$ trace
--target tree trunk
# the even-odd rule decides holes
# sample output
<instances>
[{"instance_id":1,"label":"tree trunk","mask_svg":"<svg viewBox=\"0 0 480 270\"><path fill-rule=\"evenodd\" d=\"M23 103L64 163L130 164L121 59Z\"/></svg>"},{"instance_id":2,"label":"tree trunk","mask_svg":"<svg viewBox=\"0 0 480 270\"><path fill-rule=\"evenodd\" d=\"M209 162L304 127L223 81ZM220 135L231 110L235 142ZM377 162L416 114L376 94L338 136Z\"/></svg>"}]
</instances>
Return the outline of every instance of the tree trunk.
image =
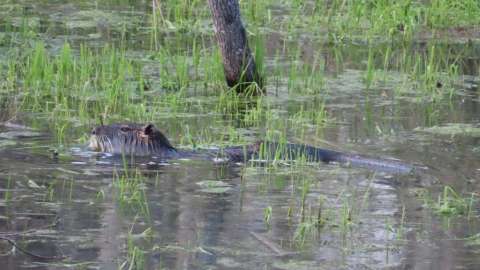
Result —
<instances>
[{"instance_id":1,"label":"tree trunk","mask_svg":"<svg viewBox=\"0 0 480 270\"><path fill-rule=\"evenodd\" d=\"M215 30L215 34L221 51L223 62L226 80L229 87L234 87L239 92L244 92L247 87L255 83L259 86L258 89L262 89L262 79L256 69L255 60L249 47L245 29L241 20L238 0L207 0L212 13Z\"/></svg>"}]
</instances>

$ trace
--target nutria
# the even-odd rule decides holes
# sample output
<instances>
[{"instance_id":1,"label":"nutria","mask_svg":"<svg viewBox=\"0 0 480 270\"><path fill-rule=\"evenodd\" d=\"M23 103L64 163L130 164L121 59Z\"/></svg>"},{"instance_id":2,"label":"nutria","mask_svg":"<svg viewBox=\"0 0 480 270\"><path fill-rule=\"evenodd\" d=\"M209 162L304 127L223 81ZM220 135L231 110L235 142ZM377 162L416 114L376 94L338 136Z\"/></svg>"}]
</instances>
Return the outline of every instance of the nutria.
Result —
<instances>
[{"instance_id":1,"label":"nutria","mask_svg":"<svg viewBox=\"0 0 480 270\"><path fill-rule=\"evenodd\" d=\"M103 125L95 127L91 132L90 142L89 147L95 151L105 152L115 154L123 154L140 156L157 155L166 156L176 152L176 150L170 143L160 130L159 130L152 124L141 125L139 124L112 124L110 125Z\"/></svg>"},{"instance_id":2,"label":"nutria","mask_svg":"<svg viewBox=\"0 0 480 270\"><path fill-rule=\"evenodd\" d=\"M322 162L326 163L335 162L354 166L395 173L410 173L415 167L397 160L372 158L361 155L350 154L306 145L286 143L283 144L274 142L259 142L254 144L246 146L227 147L221 150L204 150L203 156L211 157L216 156L220 156L225 158L229 161L240 162L251 159L271 159L275 158L292 159L302 158L310 162ZM183 157L198 156L200 152L184 150L179 150L173 147L165 135L152 124L140 125L142 124L113 124L97 126L93 129L91 134L89 147L93 150L115 154L122 154L140 156L147 156L151 155L163 158L178 158Z\"/></svg>"}]
</instances>

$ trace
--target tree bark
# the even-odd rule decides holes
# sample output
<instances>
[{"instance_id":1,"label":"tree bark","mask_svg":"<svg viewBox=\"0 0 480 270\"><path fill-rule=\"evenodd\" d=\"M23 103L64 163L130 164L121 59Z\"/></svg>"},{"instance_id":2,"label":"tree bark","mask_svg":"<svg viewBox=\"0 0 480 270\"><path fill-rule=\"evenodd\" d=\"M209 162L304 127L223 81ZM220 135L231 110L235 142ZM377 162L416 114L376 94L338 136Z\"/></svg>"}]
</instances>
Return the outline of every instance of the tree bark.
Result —
<instances>
[{"instance_id":1,"label":"tree bark","mask_svg":"<svg viewBox=\"0 0 480 270\"><path fill-rule=\"evenodd\" d=\"M239 92L244 92L246 88L253 83L257 84L259 89L263 88L261 77L256 69L255 60L249 47L247 38L246 31L241 20L240 11L238 0L207 0L211 10L215 29L215 35L221 51L223 61L225 77L229 87L234 87Z\"/></svg>"}]
</instances>

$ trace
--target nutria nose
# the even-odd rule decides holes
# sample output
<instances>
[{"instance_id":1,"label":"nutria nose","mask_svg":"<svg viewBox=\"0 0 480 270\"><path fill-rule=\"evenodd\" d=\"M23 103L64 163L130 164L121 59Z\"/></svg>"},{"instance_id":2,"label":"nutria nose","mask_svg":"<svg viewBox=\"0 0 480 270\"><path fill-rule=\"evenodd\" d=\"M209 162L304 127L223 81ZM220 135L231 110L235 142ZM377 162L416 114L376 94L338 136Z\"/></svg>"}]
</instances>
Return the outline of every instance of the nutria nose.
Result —
<instances>
[{"instance_id":1,"label":"nutria nose","mask_svg":"<svg viewBox=\"0 0 480 270\"><path fill-rule=\"evenodd\" d=\"M95 135L96 133L96 128L94 128L93 130L92 128L91 135Z\"/></svg>"}]
</instances>

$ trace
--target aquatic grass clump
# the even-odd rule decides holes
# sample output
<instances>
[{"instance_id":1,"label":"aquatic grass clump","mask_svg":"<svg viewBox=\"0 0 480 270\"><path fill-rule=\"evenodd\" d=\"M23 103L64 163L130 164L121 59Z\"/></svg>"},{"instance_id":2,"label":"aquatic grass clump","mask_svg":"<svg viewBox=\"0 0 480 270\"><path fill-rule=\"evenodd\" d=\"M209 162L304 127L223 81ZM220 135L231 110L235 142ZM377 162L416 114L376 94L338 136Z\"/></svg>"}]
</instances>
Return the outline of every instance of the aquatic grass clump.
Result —
<instances>
[{"instance_id":1,"label":"aquatic grass clump","mask_svg":"<svg viewBox=\"0 0 480 270\"><path fill-rule=\"evenodd\" d=\"M265 225L268 227L266 228L270 228L271 224L272 214L272 208L273 207L269 206L264 209L264 219Z\"/></svg>"},{"instance_id":2,"label":"aquatic grass clump","mask_svg":"<svg viewBox=\"0 0 480 270\"><path fill-rule=\"evenodd\" d=\"M151 5L150 26L151 48L157 50L161 48L164 36L167 34L188 33L196 33L205 31L203 22L208 19L210 15L210 11L207 6L203 1L196 0L188 1L183 1L167 0L165 1L155 0L150 1Z\"/></svg>"},{"instance_id":3,"label":"aquatic grass clump","mask_svg":"<svg viewBox=\"0 0 480 270\"><path fill-rule=\"evenodd\" d=\"M270 7L274 3L270 0L261 1L259 0L252 0L250 1L240 1L240 8L242 9L242 13L245 18L245 20L252 24L256 26L260 25L264 25L272 19Z\"/></svg>"},{"instance_id":4,"label":"aquatic grass clump","mask_svg":"<svg viewBox=\"0 0 480 270\"><path fill-rule=\"evenodd\" d=\"M480 20L479 16L480 12L480 2L475 0L465 0L461 1L449 0L430 0L430 6L424 9L425 23L432 28L439 28L455 26L466 26L468 27L480 24Z\"/></svg>"},{"instance_id":5,"label":"aquatic grass clump","mask_svg":"<svg viewBox=\"0 0 480 270\"><path fill-rule=\"evenodd\" d=\"M321 221L320 223L316 218L309 217L305 219L305 220L298 224L297 228L294 234L293 239L295 243L298 247L303 247L306 243L307 241L311 240L316 239L319 233L319 225L321 225Z\"/></svg>"},{"instance_id":6,"label":"aquatic grass clump","mask_svg":"<svg viewBox=\"0 0 480 270\"><path fill-rule=\"evenodd\" d=\"M441 99L446 96L451 98L454 93L454 84L458 77L458 56L451 60L452 56L448 48L434 46L436 44L431 44L423 54L416 54L410 63L413 63L410 71L406 71L414 81L418 82L417 88L419 93L433 100Z\"/></svg>"},{"instance_id":7,"label":"aquatic grass clump","mask_svg":"<svg viewBox=\"0 0 480 270\"><path fill-rule=\"evenodd\" d=\"M365 190L359 194L356 189L351 192L343 191L332 200L333 204L330 204L328 199L324 195L318 196L317 200L311 201L307 201L307 196L311 194L311 188L314 182L308 179L302 178L300 184L297 189L300 194L299 201L300 199L299 221L293 238L297 246L301 247L319 235L323 229L333 230L344 237L349 233L353 232L360 227L362 220L362 215L368 207L368 199L371 193L371 186L375 175L372 175ZM402 218L399 230L403 230L404 216ZM396 231L398 237L400 232Z\"/></svg>"},{"instance_id":8,"label":"aquatic grass clump","mask_svg":"<svg viewBox=\"0 0 480 270\"><path fill-rule=\"evenodd\" d=\"M270 106L268 102L266 102L266 99L262 97L257 97L256 101L243 115L243 122L248 126L257 126L261 124L264 120L266 116L265 115L266 112L270 110Z\"/></svg>"},{"instance_id":9,"label":"aquatic grass clump","mask_svg":"<svg viewBox=\"0 0 480 270\"><path fill-rule=\"evenodd\" d=\"M201 76L205 90L211 90L223 92L225 87L225 78L220 49L218 48L211 49L203 48L201 56L198 61L200 67L197 74L199 76Z\"/></svg>"},{"instance_id":10,"label":"aquatic grass clump","mask_svg":"<svg viewBox=\"0 0 480 270\"><path fill-rule=\"evenodd\" d=\"M290 94L320 94L324 92L325 88L325 77L324 73L325 67L325 62L322 58L324 57L319 53L315 53L312 58L304 58L303 53L303 44L300 43L290 52L288 69L284 70L280 70L275 72L280 74L280 78L287 78L287 89Z\"/></svg>"},{"instance_id":11,"label":"aquatic grass clump","mask_svg":"<svg viewBox=\"0 0 480 270\"><path fill-rule=\"evenodd\" d=\"M353 1L333 0L322 9L318 9L318 12L323 13L326 19L328 24L333 31L333 35L340 36L358 38L366 37L391 38L399 37L404 40L411 40L422 31L459 27L469 27L480 24L479 13L480 15L480 3L474 0L460 1L453 0L415 1L410 0L390 1Z\"/></svg>"},{"instance_id":12,"label":"aquatic grass clump","mask_svg":"<svg viewBox=\"0 0 480 270\"><path fill-rule=\"evenodd\" d=\"M264 103L262 97L257 95L261 90L257 84L250 84L245 90L247 91L243 94L238 94L235 87L229 89L225 89L217 94L218 95L215 107L215 111L226 116L229 116L233 118L240 119L248 124L254 124L253 120L259 120L260 116L264 110Z\"/></svg>"},{"instance_id":13,"label":"aquatic grass clump","mask_svg":"<svg viewBox=\"0 0 480 270\"><path fill-rule=\"evenodd\" d=\"M464 197L463 195L456 192L453 188L449 186L445 186L442 191L438 196L436 200L432 198L430 194L426 191L420 192L420 197L423 198L425 204L429 207L434 210L434 212L440 216L449 218L459 216L464 216L470 219L473 215L474 208L477 202L477 196L474 192L469 196Z\"/></svg>"},{"instance_id":14,"label":"aquatic grass clump","mask_svg":"<svg viewBox=\"0 0 480 270\"><path fill-rule=\"evenodd\" d=\"M136 240L141 239L146 239L144 238L151 239L152 237L152 230L150 227L146 229L138 235L133 235L133 230L134 226L132 225L127 235L127 255L125 260L120 266L119 264L119 269L136 269L140 270L141 269L145 269L145 265L146 255L149 251L144 250L136 244Z\"/></svg>"},{"instance_id":15,"label":"aquatic grass clump","mask_svg":"<svg viewBox=\"0 0 480 270\"><path fill-rule=\"evenodd\" d=\"M91 108L96 106L84 106L95 104L91 97L96 97L97 101L101 101L101 107L106 108L111 112L119 112L119 107L132 102L132 88L128 86L128 79L133 77L134 65L131 60L126 59L124 53L118 53L116 49L105 47L102 52L96 54L85 48L81 48L78 60L73 54L69 44L65 44L58 56L50 56L42 42L38 42L32 52L24 56L25 62L20 64L18 78L23 84L25 99L24 105L34 111L50 112L58 105L64 105L69 109Z\"/></svg>"},{"instance_id":16,"label":"aquatic grass clump","mask_svg":"<svg viewBox=\"0 0 480 270\"><path fill-rule=\"evenodd\" d=\"M13 192L13 187L15 183L13 182L12 184L12 179L11 175L8 175L7 183L5 188L4 190L4 194L3 198L5 202L9 202L13 197L12 190Z\"/></svg>"},{"instance_id":17,"label":"aquatic grass clump","mask_svg":"<svg viewBox=\"0 0 480 270\"><path fill-rule=\"evenodd\" d=\"M301 105L299 110L287 119L291 122L292 128L295 132L300 131L303 136L304 128L311 128L313 127L316 132L316 134L320 134L322 130L328 123L331 119L328 118L328 115L325 106L325 104L322 100L320 104L316 102L310 103L312 104Z\"/></svg>"},{"instance_id":18,"label":"aquatic grass clump","mask_svg":"<svg viewBox=\"0 0 480 270\"><path fill-rule=\"evenodd\" d=\"M476 200L473 193L471 195L469 198L463 197L459 194L451 187L445 186L442 193L438 197L437 201L433 203L433 207L436 213L448 217L460 215L464 215L471 218L473 208L472 210L473 205Z\"/></svg>"},{"instance_id":19,"label":"aquatic grass clump","mask_svg":"<svg viewBox=\"0 0 480 270\"><path fill-rule=\"evenodd\" d=\"M113 184L116 192L115 197L119 204L121 208L128 213L140 213L145 219L149 220L151 216L150 211L148 200L145 189L146 189L145 182L140 172L137 168L135 171L130 174L128 170L125 170L123 174L114 173Z\"/></svg>"},{"instance_id":20,"label":"aquatic grass clump","mask_svg":"<svg viewBox=\"0 0 480 270\"><path fill-rule=\"evenodd\" d=\"M212 59L219 60L218 52L214 50L205 56L200 56L200 47L196 47L192 63L188 52L172 53L168 50L160 50L157 55L160 66L159 89L146 89L142 62L128 57L125 50L106 46L102 49L91 49L81 44L79 50L72 49L69 43L65 43L56 55L51 52L51 48L38 40L33 47L26 46L24 50L15 50L14 58L1 73L7 79L3 87L6 91L14 93L8 101L23 111L38 113L48 119L59 143L65 143L64 138L68 136L73 127L103 122L124 121L154 121L161 115L168 114L174 116L178 114L193 112L207 113L206 108L194 97L198 95L196 91L199 82L192 79L205 73L210 81L204 83L205 95L211 95L213 88L216 96L220 95L219 110L224 112L223 106L229 112L239 112L244 101L233 93L215 89L215 85L224 84L223 68L220 61L213 64ZM192 74L192 64L198 75Z\"/></svg>"},{"instance_id":21,"label":"aquatic grass clump","mask_svg":"<svg viewBox=\"0 0 480 270\"><path fill-rule=\"evenodd\" d=\"M148 111L145 105L156 103L159 98L155 97L146 99L144 89L139 86L143 79L140 64L126 57L126 51L107 46L99 50L90 49L81 45L79 51L74 52L69 43L65 43L57 55L52 55L48 47L43 42L39 41L32 47L26 46L23 51L12 49L12 55L16 59L9 62L7 70L1 74L7 78L4 88L15 97L12 101L23 111L41 113L52 121L50 122L60 142L71 127L91 123L109 119L152 119L154 113L162 109L157 106Z\"/></svg>"},{"instance_id":22,"label":"aquatic grass clump","mask_svg":"<svg viewBox=\"0 0 480 270\"><path fill-rule=\"evenodd\" d=\"M460 69L464 65L461 60L468 57L475 52L467 49L460 50L443 39L438 41L430 41L424 46L418 47L411 43L393 44L383 44L369 43L367 52L366 48L360 58L366 58L366 63L360 67L364 69L363 74L363 80L365 87L369 92L373 92L384 84L396 83L394 95L416 94L415 96L429 102L434 102L454 98L458 84L461 80Z\"/></svg>"},{"instance_id":23,"label":"aquatic grass clump","mask_svg":"<svg viewBox=\"0 0 480 270\"><path fill-rule=\"evenodd\" d=\"M325 226L332 226L331 220L333 220L332 215L333 214L332 209L325 208L325 199L323 196L319 197L318 202L318 206L314 207L311 205L306 203L306 196L310 190L310 182L304 180L302 185L301 192L301 198L300 220L298 224L294 233L293 240L298 247L302 247L309 241L316 239L320 233L320 230Z\"/></svg>"}]
</instances>

